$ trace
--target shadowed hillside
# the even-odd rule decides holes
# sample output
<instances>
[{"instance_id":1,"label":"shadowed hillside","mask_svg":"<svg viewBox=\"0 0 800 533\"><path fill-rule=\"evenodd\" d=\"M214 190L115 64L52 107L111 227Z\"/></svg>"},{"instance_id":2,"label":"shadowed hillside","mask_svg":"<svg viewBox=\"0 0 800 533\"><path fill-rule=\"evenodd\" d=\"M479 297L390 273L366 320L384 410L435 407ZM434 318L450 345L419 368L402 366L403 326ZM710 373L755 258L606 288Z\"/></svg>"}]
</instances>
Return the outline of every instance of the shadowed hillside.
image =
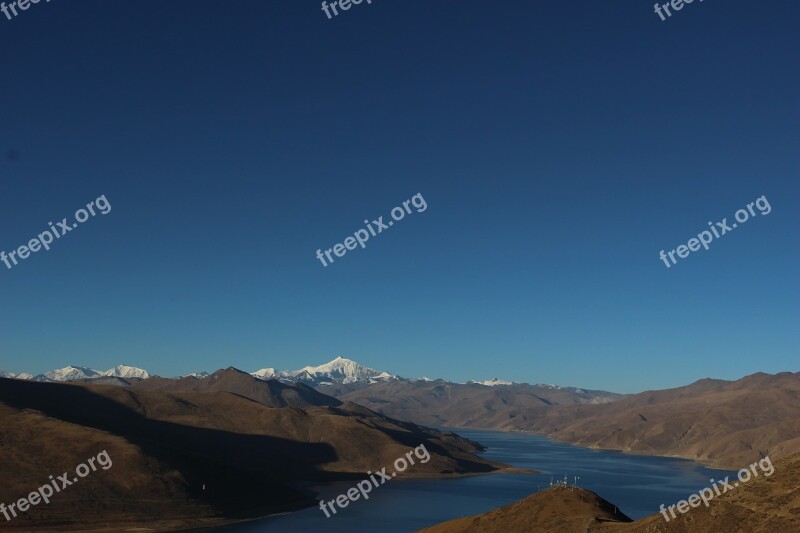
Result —
<instances>
[{"instance_id":1,"label":"shadowed hillside","mask_svg":"<svg viewBox=\"0 0 800 533\"><path fill-rule=\"evenodd\" d=\"M161 529L196 526L290 510L314 503L312 496L291 488L299 481L326 481L363 477L364 472L388 465L413 447L424 443L432 458L402 474L410 476L438 476L497 471L502 466L471 454L480 445L456 436L392 420L350 403L338 407L272 408L230 392L191 392L169 393L114 386L43 383L0 379L0 412L5 422L0 428L0 462L3 466L4 483L0 485L0 501L14 502L48 481L48 476L74 470L75 466L105 449L115 463L108 471L98 471L56 496L48 506L41 505L5 524L6 528L90 529L113 523L114 527L146 521Z\"/></svg>"},{"instance_id":2,"label":"shadowed hillside","mask_svg":"<svg viewBox=\"0 0 800 533\"><path fill-rule=\"evenodd\" d=\"M291 406L303 408L313 406L336 406L341 405L341 401L321 393L303 384L288 385L275 380L264 380L258 379L245 372L230 367L223 370L219 370L207 377L200 379L193 377L186 377L178 379L170 379L155 377L132 384L133 388L148 390L155 390L167 392L196 392L223 391L232 393L258 402L269 407L284 407Z\"/></svg>"}]
</instances>

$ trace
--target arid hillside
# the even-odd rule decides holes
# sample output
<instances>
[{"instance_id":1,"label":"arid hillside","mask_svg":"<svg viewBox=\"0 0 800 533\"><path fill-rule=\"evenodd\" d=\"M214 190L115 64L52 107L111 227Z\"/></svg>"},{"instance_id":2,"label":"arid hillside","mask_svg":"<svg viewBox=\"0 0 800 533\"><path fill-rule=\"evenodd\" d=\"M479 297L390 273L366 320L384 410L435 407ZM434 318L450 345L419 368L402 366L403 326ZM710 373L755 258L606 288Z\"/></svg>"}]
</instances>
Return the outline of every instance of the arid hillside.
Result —
<instances>
[{"instance_id":1,"label":"arid hillside","mask_svg":"<svg viewBox=\"0 0 800 533\"><path fill-rule=\"evenodd\" d=\"M756 533L786 533L800 531L800 453L774 463L773 475L755 477L732 490L713 498L707 508L700 503L699 507L690 509L684 514L677 513L668 523L660 512L632 522L627 517L615 511L616 507L596 494L582 489L558 488L547 489L511 504L480 515L452 520L420 531L427 533L492 533L500 531L507 533L555 532L564 533L683 533L744 531Z\"/></svg>"},{"instance_id":2,"label":"arid hillside","mask_svg":"<svg viewBox=\"0 0 800 533\"><path fill-rule=\"evenodd\" d=\"M451 520L420 531L427 533L468 533L560 532L588 532L591 527L606 522L623 523L630 522L630 518L617 510L615 506L594 493L585 489L557 488L550 488L506 506L479 515Z\"/></svg>"},{"instance_id":3,"label":"arid hillside","mask_svg":"<svg viewBox=\"0 0 800 533\"><path fill-rule=\"evenodd\" d=\"M704 380L688 386L670 390L650 391L626 397L609 405L560 407L552 410L537 410L516 428L545 434L558 439L583 446L646 454L678 456L702 461L718 467L738 469L741 464L749 463L767 455L776 460L800 451L800 373L781 373L776 375L756 374L734 382Z\"/></svg>"}]
</instances>

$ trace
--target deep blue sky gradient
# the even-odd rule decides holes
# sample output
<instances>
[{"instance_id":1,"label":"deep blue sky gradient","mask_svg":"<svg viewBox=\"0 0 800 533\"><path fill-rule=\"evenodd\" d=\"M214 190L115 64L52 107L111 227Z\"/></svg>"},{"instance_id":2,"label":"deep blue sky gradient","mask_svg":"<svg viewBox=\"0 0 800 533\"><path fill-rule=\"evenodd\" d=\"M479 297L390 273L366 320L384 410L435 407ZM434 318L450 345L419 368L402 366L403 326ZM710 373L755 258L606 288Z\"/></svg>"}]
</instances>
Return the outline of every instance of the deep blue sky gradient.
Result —
<instances>
[{"instance_id":1,"label":"deep blue sky gradient","mask_svg":"<svg viewBox=\"0 0 800 533\"><path fill-rule=\"evenodd\" d=\"M706 376L733 379L755 372L798 371L799 338L800 118L800 2L698 1L661 23L649 2L598 2L373 0L328 21L316 1L55 1L34 5L11 22L0 16L0 156L15 149L17 160L0 157L0 250L10 251L103 193L113 212L93 219L10 271L0 264L0 369L38 373L73 363L102 369L124 362L165 376L219 368L296 368L342 355L398 375L553 383L628 392L682 385ZM757 217L667 270L657 252L675 247L764 194L773 213ZM314 253L332 246L418 192L429 205L325 269Z\"/></svg>"}]
</instances>

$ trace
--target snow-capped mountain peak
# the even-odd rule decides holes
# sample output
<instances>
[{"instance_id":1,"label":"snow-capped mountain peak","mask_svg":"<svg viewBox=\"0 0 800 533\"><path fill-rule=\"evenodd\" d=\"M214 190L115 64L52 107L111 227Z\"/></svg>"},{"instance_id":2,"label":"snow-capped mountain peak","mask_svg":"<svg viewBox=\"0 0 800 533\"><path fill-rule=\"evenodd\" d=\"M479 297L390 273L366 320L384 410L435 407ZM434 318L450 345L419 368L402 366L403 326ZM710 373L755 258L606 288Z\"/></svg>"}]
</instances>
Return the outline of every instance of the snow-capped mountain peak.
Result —
<instances>
[{"instance_id":1,"label":"snow-capped mountain peak","mask_svg":"<svg viewBox=\"0 0 800 533\"><path fill-rule=\"evenodd\" d=\"M381 371L375 370L343 357L339 356L329 362L318 366L307 366L295 371L278 371L273 368L266 368L250 373L255 377L262 379L277 379L289 382L303 382L315 385L324 384L346 384L358 382L371 382L397 379L397 376Z\"/></svg>"},{"instance_id":2,"label":"snow-capped mountain peak","mask_svg":"<svg viewBox=\"0 0 800 533\"><path fill-rule=\"evenodd\" d=\"M113 368L100 373L102 376L108 376L126 378L134 378L147 379L151 376L148 372L142 369L125 365L118 365Z\"/></svg>"},{"instance_id":3,"label":"snow-capped mountain peak","mask_svg":"<svg viewBox=\"0 0 800 533\"><path fill-rule=\"evenodd\" d=\"M34 379L38 381L59 381L59 382L98 377L102 375L102 373L86 367L72 366L68 366L63 368L50 371L35 377Z\"/></svg>"},{"instance_id":4,"label":"snow-capped mountain peak","mask_svg":"<svg viewBox=\"0 0 800 533\"><path fill-rule=\"evenodd\" d=\"M274 379L279 377L278 372L273 368L264 368L251 373L253 376L263 380Z\"/></svg>"},{"instance_id":5,"label":"snow-capped mountain peak","mask_svg":"<svg viewBox=\"0 0 800 533\"><path fill-rule=\"evenodd\" d=\"M304 375L305 379L312 379L316 381L322 380L346 384L361 381L384 380L396 378L396 376L382 371L378 371L362 365L352 360L337 356L334 360L319 366L307 366L297 372L297 374Z\"/></svg>"}]
</instances>

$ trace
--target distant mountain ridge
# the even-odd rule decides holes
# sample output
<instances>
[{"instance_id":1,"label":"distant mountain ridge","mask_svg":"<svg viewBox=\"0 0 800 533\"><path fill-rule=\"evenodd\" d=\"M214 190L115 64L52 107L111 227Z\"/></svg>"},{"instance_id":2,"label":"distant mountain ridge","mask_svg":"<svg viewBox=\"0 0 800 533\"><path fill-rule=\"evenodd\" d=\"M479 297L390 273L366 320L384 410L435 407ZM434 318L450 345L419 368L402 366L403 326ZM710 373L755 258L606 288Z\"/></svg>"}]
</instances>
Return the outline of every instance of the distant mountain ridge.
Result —
<instances>
[{"instance_id":1,"label":"distant mountain ridge","mask_svg":"<svg viewBox=\"0 0 800 533\"><path fill-rule=\"evenodd\" d=\"M106 377L129 378L148 379L151 375L146 371L139 368L126 365L118 365L110 369L104 371L100 371L86 367L76 366L71 365L66 367L41 374L35 376L30 373L25 372L18 374L8 372L0 370L0 377L34 381L41 382L63 382Z\"/></svg>"},{"instance_id":2,"label":"distant mountain ridge","mask_svg":"<svg viewBox=\"0 0 800 533\"><path fill-rule=\"evenodd\" d=\"M311 386L364 385L395 381L416 382L433 382L456 383L451 381L424 377L416 379L402 377L385 371L377 370L338 355L332 360L319 366L306 366L298 370L277 370L271 367L264 367L249 374L264 381L274 379L288 384L301 383ZM95 379L105 377L147 379L153 376L144 369L125 365L118 365L111 369L103 371L81 366L70 365L66 367L37 375L25 372L17 374L0 370L0 377L49 382L60 382ZM526 383L513 382L495 378L488 380L469 380L466 385L479 385L489 387L527 385ZM544 389L563 390L579 394L586 392L582 389L573 387L562 387L555 385L536 384L531 386ZM210 376L208 372L201 371L185 374L172 379L190 377L201 379ZM613 397L620 396L613 393L607 393Z\"/></svg>"},{"instance_id":3,"label":"distant mountain ridge","mask_svg":"<svg viewBox=\"0 0 800 533\"><path fill-rule=\"evenodd\" d=\"M550 385L534 385L519 383L506 384L495 381L462 384L439 380L408 380L400 379L370 384L355 383L338 385L318 385L317 390L345 401L351 401L390 417L436 427L463 427L508 430L520 430L519 426L526 423L530 414L560 406L610 404L625 396L616 393Z\"/></svg>"},{"instance_id":4,"label":"distant mountain ridge","mask_svg":"<svg viewBox=\"0 0 800 533\"><path fill-rule=\"evenodd\" d=\"M346 358L339 356L329 362L318 366L306 366L298 370L277 370L273 368L263 368L249 374L264 381L273 379L287 383L302 383L314 387L318 385L333 385L357 383L372 383L403 379L387 372L373 369ZM26 373L16 374L0 370L0 377L47 382L61 382L96 379L106 377L147 379L151 377L150 373L143 369L125 365L119 365L109 370L101 371L86 367L71 365L66 367L37 375ZM179 376L183 378L189 377L199 379L203 379L209 376L208 372L202 371Z\"/></svg>"}]
</instances>

